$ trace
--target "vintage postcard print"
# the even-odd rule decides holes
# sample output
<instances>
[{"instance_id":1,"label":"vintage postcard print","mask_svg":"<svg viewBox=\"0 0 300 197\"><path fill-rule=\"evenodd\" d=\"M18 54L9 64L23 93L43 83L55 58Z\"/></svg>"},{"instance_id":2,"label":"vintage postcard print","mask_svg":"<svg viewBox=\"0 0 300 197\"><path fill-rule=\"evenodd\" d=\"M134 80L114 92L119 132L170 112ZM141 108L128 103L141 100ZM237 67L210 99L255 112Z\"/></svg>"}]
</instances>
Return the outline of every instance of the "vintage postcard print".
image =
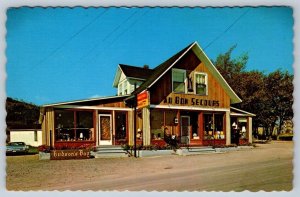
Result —
<instances>
[{"instance_id":1,"label":"vintage postcard print","mask_svg":"<svg viewBox=\"0 0 300 197\"><path fill-rule=\"evenodd\" d=\"M6 83L7 98L6 103L7 116L6 165L6 189L10 191L67 191L87 190L98 191L252 191L291 191L293 187L293 72L293 10L290 6L268 7L197 7L193 8L129 7L70 8L12 7L7 10L6 35L7 78Z\"/></svg>"}]
</instances>

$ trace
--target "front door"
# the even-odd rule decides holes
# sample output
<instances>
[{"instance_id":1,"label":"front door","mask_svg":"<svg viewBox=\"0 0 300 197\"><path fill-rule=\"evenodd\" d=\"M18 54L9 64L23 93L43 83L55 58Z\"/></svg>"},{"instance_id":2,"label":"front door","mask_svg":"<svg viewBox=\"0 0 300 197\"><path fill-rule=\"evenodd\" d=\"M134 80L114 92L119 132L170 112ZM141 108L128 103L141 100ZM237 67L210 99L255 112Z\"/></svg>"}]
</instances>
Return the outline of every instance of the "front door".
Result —
<instances>
[{"instance_id":1,"label":"front door","mask_svg":"<svg viewBox=\"0 0 300 197\"><path fill-rule=\"evenodd\" d=\"M190 116L181 116L181 143L188 144L189 144L190 140Z\"/></svg>"},{"instance_id":2,"label":"front door","mask_svg":"<svg viewBox=\"0 0 300 197\"><path fill-rule=\"evenodd\" d=\"M111 115L103 114L99 114L99 144L102 145L112 145L112 128Z\"/></svg>"}]
</instances>

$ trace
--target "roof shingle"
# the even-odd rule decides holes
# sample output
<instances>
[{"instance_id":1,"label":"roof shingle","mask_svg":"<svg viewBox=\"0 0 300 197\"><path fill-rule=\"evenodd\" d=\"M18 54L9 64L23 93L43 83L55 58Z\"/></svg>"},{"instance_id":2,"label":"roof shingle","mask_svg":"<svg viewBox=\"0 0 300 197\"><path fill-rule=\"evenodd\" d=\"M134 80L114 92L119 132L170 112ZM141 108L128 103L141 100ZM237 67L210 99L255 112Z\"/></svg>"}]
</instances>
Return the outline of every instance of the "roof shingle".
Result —
<instances>
[{"instance_id":1,"label":"roof shingle","mask_svg":"<svg viewBox=\"0 0 300 197\"><path fill-rule=\"evenodd\" d=\"M139 67L122 64L119 64L119 65L123 72L127 77L143 79L148 79L151 75L153 70L149 68L143 67Z\"/></svg>"}]
</instances>

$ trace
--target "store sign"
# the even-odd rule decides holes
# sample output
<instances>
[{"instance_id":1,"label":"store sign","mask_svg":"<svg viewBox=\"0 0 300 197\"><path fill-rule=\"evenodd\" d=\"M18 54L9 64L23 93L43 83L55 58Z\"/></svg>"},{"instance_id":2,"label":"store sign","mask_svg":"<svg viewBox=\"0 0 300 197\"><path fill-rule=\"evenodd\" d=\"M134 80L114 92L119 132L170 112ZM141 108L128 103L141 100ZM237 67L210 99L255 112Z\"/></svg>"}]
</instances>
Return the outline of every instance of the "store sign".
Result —
<instances>
[{"instance_id":1,"label":"store sign","mask_svg":"<svg viewBox=\"0 0 300 197\"><path fill-rule=\"evenodd\" d=\"M174 96L176 97L168 97L164 100L164 104L180 105L191 106L206 106L215 107L219 107L220 104L218 100L211 100L195 98L192 97L188 98L182 98L178 96Z\"/></svg>"},{"instance_id":2,"label":"store sign","mask_svg":"<svg viewBox=\"0 0 300 197\"><path fill-rule=\"evenodd\" d=\"M90 151L85 149L80 149L78 150L54 150L50 152L50 159L53 160L61 160L78 159L89 159L90 157Z\"/></svg>"},{"instance_id":3,"label":"store sign","mask_svg":"<svg viewBox=\"0 0 300 197\"><path fill-rule=\"evenodd\" d=\"M143 91L143 92L137 95L137 107L140 108L148 107L150 103L149 100L149 92L147 91Z\"/></svg>"}]
</instances>

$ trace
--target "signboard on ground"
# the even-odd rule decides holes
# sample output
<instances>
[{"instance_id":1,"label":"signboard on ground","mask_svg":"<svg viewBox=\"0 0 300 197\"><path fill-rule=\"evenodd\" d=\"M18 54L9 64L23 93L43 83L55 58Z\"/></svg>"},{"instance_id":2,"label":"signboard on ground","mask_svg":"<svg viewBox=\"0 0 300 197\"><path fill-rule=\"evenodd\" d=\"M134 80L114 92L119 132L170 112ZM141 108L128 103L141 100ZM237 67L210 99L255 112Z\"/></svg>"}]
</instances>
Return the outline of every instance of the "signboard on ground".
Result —
<instances>
[{"instance_id":1,"label":"signboard on ground","mask_svg":"<svg viewBox=\"0 0 300 197\"><path fill-rule=\"evenodd\" d=\"M77 159L89 159L90 157L90 151L85 149L79 149L77 150L54 150L50 152L50 159L53 160L60 160Z\"/></svg>"}]
</instances>

